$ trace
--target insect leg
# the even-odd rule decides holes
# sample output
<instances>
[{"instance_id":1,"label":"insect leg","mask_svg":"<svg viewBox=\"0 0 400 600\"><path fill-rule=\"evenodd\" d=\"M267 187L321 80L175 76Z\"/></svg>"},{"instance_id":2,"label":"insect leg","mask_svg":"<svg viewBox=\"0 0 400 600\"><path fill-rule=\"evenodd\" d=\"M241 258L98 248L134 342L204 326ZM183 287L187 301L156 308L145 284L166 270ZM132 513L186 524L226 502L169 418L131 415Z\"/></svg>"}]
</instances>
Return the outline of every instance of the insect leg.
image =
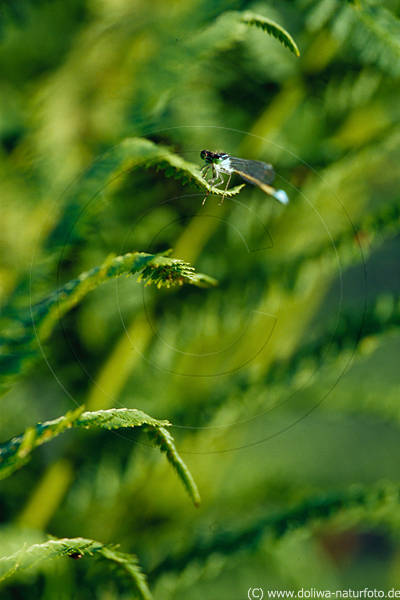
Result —
<instances>
[{"instance_id":1,"label":"insect leg","mask_svg":"<svg viewBox=\"0 0 400 600\"><path fill-rule=\"evenodd\" d=\"M215 167L213 164L211 165L213 177L208 181L209 187L209 191L208 189L207 193L202 202L202 205L204 205L209 194L210 194L212 187L214 183L218 178L215 168Z\"/></svg>"},{"instance_id":2,"label":"insect leg","mask_svg":"<svg viewBox=\"0 0 400 600\"><path fill-rule=\"evenodd\" d=\"M208 196L211 192L212 191L212 187L215 187L220 184L224 182L224 179L221 173L217 176L216 176L209 180L210 189L208 191L203 201L202 205L204 205L206 200Z\"/></svg>"},{"instance_id":3,"label":"insect leg","mask_svg":"<svg viewBox=\"0 0 400 600\"><path fill-rule=\"evenodd\" d=\"M227 182L226 187L225 187L223 195L221 201L220 200L219 204L222 205L225 197L225 195L229 186L231 180L232 174L233 173L230 173Z\"/></svg>"},{"instance_id":4,"label":"insect leg","mask_svg":"<svg viewBox=\"0 0 400 600\"><path fill-rule=\"evenodd\" d=\"M220 173L217 179L213 181L213 187L217 188L217 186L223 183L224 183L224 179L222 174Z\"/></svg>"},{"instance_id":5,"label":"insect leg","mask_svg":"<svg viewBox=\"0 0 400 600\"><path fill-rule=\"evenodd\" d=\"M212 168L212 172L213 170L213 166L208 164L207 164L201 169L201 173L204 178L206 174L210 168L210 165ZM207 193L202 202L202 206L204 205L208 196L210 192L210 190L208 190ZM212 179L211 177L211 179L210 182ZM210 183L209 181L208 183Z\"/></svg>"},{"instance_id":6,"label":"insect leg","mask_svg":"<svg viewBox=\"0 0 400 600\"><path fill-rule=\"evenodd\" d=\"M205 177L205 176L210 167L210 166L211 165L207 164L206 165L205 164L201 170L201 173L202 177L206 178Z\"/></svg>"}]
</instances>

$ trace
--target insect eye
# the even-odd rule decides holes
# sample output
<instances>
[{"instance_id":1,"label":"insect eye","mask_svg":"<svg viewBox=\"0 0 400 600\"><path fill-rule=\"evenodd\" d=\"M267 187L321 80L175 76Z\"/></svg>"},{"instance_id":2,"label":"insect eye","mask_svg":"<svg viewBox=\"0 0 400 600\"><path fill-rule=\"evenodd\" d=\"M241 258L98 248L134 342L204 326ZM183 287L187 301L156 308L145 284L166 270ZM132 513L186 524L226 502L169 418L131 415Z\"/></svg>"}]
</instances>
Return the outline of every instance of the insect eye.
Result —
<instances>
[{"instance_id":1,"label":"insect eye","mask_svg":"<svg viewBox=\"0 0 400 600\"><path fill-rule=\"evenodd\" d=\"M201 159L203 159L203 161L206 157L207 152L206 150L202 150L200 154Z\"/></svg>"}]
</instances>

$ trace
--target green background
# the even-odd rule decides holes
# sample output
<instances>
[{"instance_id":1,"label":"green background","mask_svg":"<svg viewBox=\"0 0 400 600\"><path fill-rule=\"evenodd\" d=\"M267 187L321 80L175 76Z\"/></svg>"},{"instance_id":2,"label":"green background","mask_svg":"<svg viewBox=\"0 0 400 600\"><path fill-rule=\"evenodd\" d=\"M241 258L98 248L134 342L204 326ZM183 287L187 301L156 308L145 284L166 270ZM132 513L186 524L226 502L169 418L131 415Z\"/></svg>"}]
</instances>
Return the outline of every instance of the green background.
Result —
<instances>
[{"instance_id":1,"label":"green background","mask_svg":"<svg viewBox=\"0 0 400 600\"><path fill-rule=\"evenodd\" d=\"M57 537L88 537L136 554L156 599L246 598L248 587L291 589L388 588L400 586L399 521L399 269L400 47L399 2L284 1L279 2L58 0L51 2L4 4L1 16L0 63L0 291L7 321L18 323L20 311L107 258L110 253L167 251L218 280L218 287L205 290L190 286L159 290L126 278L101 285L61 319L33 365L23 371L2 400L1 438L3 442L38 422L55 418L83 403L89 411L117 407L138 408L157 418L170 420L177 446L199 486L203 504L195 509L165 458L138 432L71 431L34 452L31 463L1 483L0 499L1 536L5 555L47 532ZM153 168L112 169L113 148L128 137L144 137L201 166L199 153L204 147L274 164L278 186L286 190L291 202L286 208L250 185L220 206L216 195L200 206L205 192ZM130 586L102 564L87 556L78 562L60 558L39 564L2 584L1 599L132 598ZM288 29L300 48L299 58L263 30L238 23L236 10L263 14ZM338 495L344 500L325 513L293 512L293 508L328 503ZM270 526L275 514L280 516L280 528ZM352 502L359 489L365 500Z\"/></svg>"}]
</instances>

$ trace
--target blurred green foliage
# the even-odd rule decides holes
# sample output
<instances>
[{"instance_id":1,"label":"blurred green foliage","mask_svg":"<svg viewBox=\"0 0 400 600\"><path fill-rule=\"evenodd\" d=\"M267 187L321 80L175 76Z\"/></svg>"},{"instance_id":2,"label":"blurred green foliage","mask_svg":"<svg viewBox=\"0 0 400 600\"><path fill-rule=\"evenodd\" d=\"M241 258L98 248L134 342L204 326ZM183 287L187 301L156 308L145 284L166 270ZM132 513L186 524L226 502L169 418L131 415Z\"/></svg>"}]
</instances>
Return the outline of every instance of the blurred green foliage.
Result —
<instances>
[{"instance_id":1,"label":"blurred green foliage","mask_svg":"<svg viewBox=\"0 0 400 600\"><path fill-rule=\"evenodd\" d=\"M44 428L35 424L55 419L84 404L89 412L116 408L137 409L157 419L167 419L183 462L175 465L178 473L189 465L203 500L196 510L167 463L139 427L114 431L70 431L35 450L28 465L3 481L0 494L2 583L1 598L121 600L150 594L136 562L136 555L155 599L246 598L248 588L400 588L399 410L400 290L399 280L400 4L398 0L210 1L79 0L31 2L2 2L0 52L0 269L2 386L14 382L2 399L1 441ZM274 163L278 183L291 197L287 208L249 185L219 205L215 194L201 207L204 191L197 169L203 147ZM100 286L81 289L67 306L59 306L60 293L80 284L79 274L104 274L114 258L137 252L160 254L173 247L173 257L192 264L204 277L186 269L184 278L218 286L145 287L133 278L111 278ZM40 332L40 307L59 304L44 335ZM166 258L156 282L169 282L171 259ZM172 437L154 441L171 459ZM119 567L106 570L96 554ZM13 442L32 444L32 433Z\"/></svg>"}]
</instances>

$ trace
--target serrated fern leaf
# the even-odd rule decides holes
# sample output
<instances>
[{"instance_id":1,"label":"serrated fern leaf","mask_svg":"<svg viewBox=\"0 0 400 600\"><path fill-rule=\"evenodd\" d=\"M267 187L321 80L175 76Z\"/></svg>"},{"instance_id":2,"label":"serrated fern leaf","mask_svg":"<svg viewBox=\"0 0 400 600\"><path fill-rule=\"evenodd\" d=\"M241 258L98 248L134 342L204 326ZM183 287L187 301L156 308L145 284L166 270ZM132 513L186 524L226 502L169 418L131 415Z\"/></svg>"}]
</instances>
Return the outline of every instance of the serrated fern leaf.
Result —
<instances>
[{"instance_id":1,"label":"serrated fern leaf","mask_svg":"<svg viewBox=\"0 0 400 600\"><path fill-rule=\"evenodd\" d=\"M257 27L276 38L296 56L300 56L300 52L296 43L290 34L281 26L275 22L263 16L251 12L247 12L242 16L241 21L247 25Z\"/></svg>"},{"instance_id":2,"label":"serrated fern leaf","mask_svg":"<svg viewBox=\"0 0 400 600\"><path fill-rule=\"evenodd\" d=\"M142 270L138 277L138 281L143 281L147 285L154 283L158 288L165 287L170 287L173 285L181 285L188 283L201 287L208 287L217 285L217 281L213 278L203 274L196 273L193 267L187 263L179 259L171 258L163 256L158 256L155 260L147 264Z\"/></svg>"},{"instance_id":3,"label":"serrated fern leaf","mask_svg":"<svg viewBox=\"0 0 400 600\"><path fill-rule=\"evenodd\" d=\"M39 424L29 428L22 434L5 443L0 445L0 479L5 478L24 465L29 459L30 455L35 448L49 441L66 430L73 427L77 428L94 429L99 428L109 430L125 428L143 427L146 432L157 447L166 454L167 459L173 467L196 506L200 504L200 496L193 478L187 466L177 452L172 435L165 428L171 425L167 420L158 420L137 409L112 409L89 412L83 412L84 407L80 407L57 419Z\"/></svg>"},{"instance_id":4,"label":"serrated fern leaf","mask_svg":"<svg viewBox=\"0 0 400 600\"><path fill-rule=\"evenodd\" d=\"M143 600L151 600L152 596L147 584L146 578L139 567L136 555L119 552L112 547L90 539L82 538L63 538L61 539L51 539L43 543L36 544L20 550L11 556L0 558L0 583L21 570L29 569L42 562L50 559L68 557L75 559L86 557L98 557L107 560L111 565L116 566L123 576L128 578L134 597Z\"/></svg>"},{"instance_id":5,"label":"serrated fern leaf","mask_svg":"<svg viewBox=\"0 0 400 600\"><path fill-rule=\"evenodd\" d=\"M28 428L24 433L10 440L10 441L0 445L0 479L6 478L16 470L22 467L29 459L33 449L52 439L74 425L83 411L84 407L79 407L78 409L68 412L63 417Z\"/></svg>"},{"instance_id":6,"label":"serrated fern leaf","mask_svg":"<svg viewBox=\"0 0 400 600\"><path fill-rule=\"evenodd\" d=\"M152 168L163 172L166 177L171 177L178 180L184 185L191 183L201 190L211 191L217 195L224 195L224 190L210 188L208 183L201 175L199 165L186 161L167 147L163 145L159 145L145 138L139 137L125 139L111 148L92 164L88 170L72 185L68 189L60 200L64 206L64 213L50 235L48 242L49 247L58 245L65 240L64 230L76 222L81 212L83 203L87 206L86 215L90 214L88 202L99 194L99 191L115 185L123 177L127 177L136 169L148 169ZM239 185L227 191L226 196L235 196L245 185ZM93 203L89 206L95 207L97 203Z\"/></svg>"},{"instance_id":7,"label":"serrated fern leaf","mask_svg":"<svg viewBox=\"0 0 400 600\"><path fill-rule=\"evenodd\" d=\"M160 449L162 451L166 454L168 460L175 470L188 492L195 506L198 507L201 501L200 495L196 484L191 474L186 465L178 453L175 446L173 438L169 432L163 427L157 427L155 428L149 429L149 436Z\"/></svg>"},{"instance_id":8,"label":"serrated fern leaf","mask_svg":"<svg viewBox=\"0 0 400 600\"><path fill-rule=\"evenodd\" d=\"M130 171L140 166L140 168L155 168L164 172L166 176L181 180L183 184L194 183L198 188L207 190L211 189L208 183L201 175L200 170L198 165L185 160L165 146L156 144L153 142L144 138L127 138L108 152L108 161L112 157L112 168L110 174L113 179L120 173ZM233 196L239 193L243 186L243 184L229 190L226 195ZM213 193L223 195L225 191L212 188Z\"/></svg>"},{"instance_id":9,"label":"serrated fern leaf","mask_svg":"<svg viewBox=\"0 0 400 600\"><path fill-rule=\"evenodd\" d=\"M10 382L8 377L21 372L22 365L37 354L38 348L34 343L37 336L40 340L45 340L50 334L58 320L68 311L76 305L92 290L101 284L111 279L122 276L138 275L138 281L143 281L147 285L154 284L159 288L187 284L203 287L213 286L217 283L214 279L206 275L196 273L191 265L179 259L157 254L149 254L141 252L137 252L115 257L109 257L102 265L89 270L51 294L45 299L22 312L12 315L11 325L9 333L0 340L0 348L2 352L0 359L0 366L2 374L2 384L5 389Z\"/></svg>"},{"instance_id":10,"label":"serrated fern leaf","mask_svg":"<svg viewBox=\"0 0 400 600\"><path fill-rule=\"evenodd\" d=\"M281 26L275 22L263 16L247 11L243 12L235 11L227 11L222 14L210 25L197 35L191 43L190 47L195 46L202 55L209 53L213 50L225 50L234 43L243 38L246 30L242 25L259 27L265 32L273 36L277 39L293 53L298 57L300 54L298 47L290 34Z\"/></svg>"},{"instance_id":11,"label":"serrated fern leaf","mask_svg":"<svg viewBox=\"0 0 400 600\"><path fill-rule=\"evenodd\" d=\"M109 430L123 428L140 427L145 425L152 428L166 427L172 425L166 420L158 420L137 409L111 409L88 412L84 412L77 417L76 426L88 429L97 428L107 429Z\"/></svg>"},{"instance_id":12,"label":"serrated fern leaf","mask_svg":"<svg viewBox=\"0 0 400 600\"><path fill-rule=\"evenodd\" d=\"M90 412L83 412L83 406L63 416L53 420L38 424L34 427L30 427L22 434L5 443L0 445L0 480L6 477L26 463L32 451L37 447L49 441L70 428L77 427L88 429L100 428L109 430L123 428L141 427L146 424L150 428L165 427L170 425L169 421L155 419L137 409L113 409Z\"/></svg>"},{"instance_id":13,"label":"serrated fern leaf","mask_svg":"<svg viewBox=\"0 0 400 600\"><path fill-rule=\"evenodd\" d=\"M41 339L46 338L53 328L56 321L82 299L87 293L108 280L124 275L128 276L138 274L138 281L143 281L147 285L154 284L159 288L189 283L201 287L216 285L216 281L212 278L202 274L196 274L193 267L180 259L172 258L158 254L149 254L141 252L135 252L116 257L110 257L100 266L83 273L76 279L69 282L40 303L31 308L31 317L39 334Z\"/></svg>"}]
</instances>

